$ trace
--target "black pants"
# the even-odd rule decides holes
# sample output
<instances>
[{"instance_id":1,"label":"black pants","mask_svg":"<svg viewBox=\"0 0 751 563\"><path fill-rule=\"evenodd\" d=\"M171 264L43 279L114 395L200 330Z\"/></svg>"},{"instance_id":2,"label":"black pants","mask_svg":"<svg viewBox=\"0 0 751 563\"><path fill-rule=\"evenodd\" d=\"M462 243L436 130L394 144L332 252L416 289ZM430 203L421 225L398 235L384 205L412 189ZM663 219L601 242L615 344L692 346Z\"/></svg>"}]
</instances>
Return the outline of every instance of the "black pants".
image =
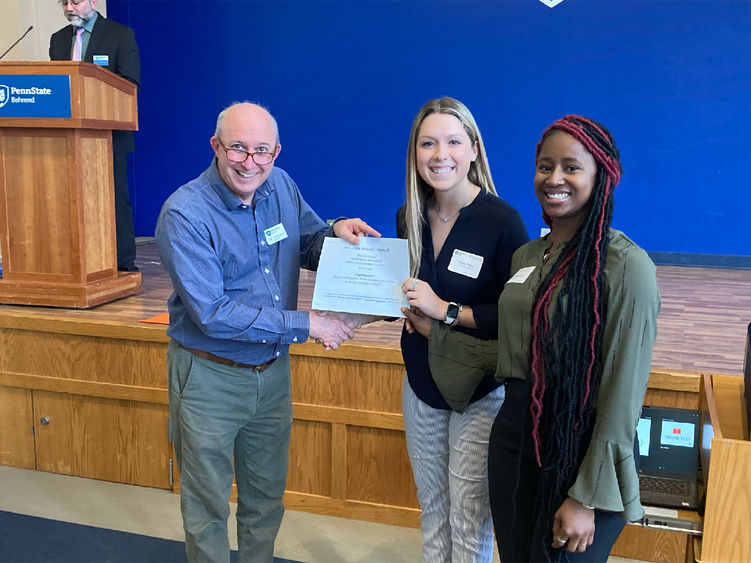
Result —
<instances>
[{"instance_id":1,"label":"black pants","mask_svg":"<svg viewBox=\"0 0 751 563\"><path fill-rule=\"evenodd\" d=\"M133 215L129 196L127 163L129 158L127 153L113 151L115 217L116 221L116 237L118 269L125 271L135 271L136 246L135 241Z\"/></svg>"},{"instance_id":2,"label":"black pants","mask_svg":"<svg viewBox=\"0 0 751 563\"><path fill-rule=\"evenodd\" d=\"M536 522L537 513L535 504L540 470L534 456L531 434L531 417L529 411L529 390L527 381L509 379L506 385L506 397L491 430L489 446L489 469L488 473L491 509L500 557L503 563L517 563L547 560L546 548L552 541L552 522L547 522L543 525ZM583 553L564 552L570 562L605 562L625 523L619 514L596 510L594 543Z\"/></svg>"}]
</instances>

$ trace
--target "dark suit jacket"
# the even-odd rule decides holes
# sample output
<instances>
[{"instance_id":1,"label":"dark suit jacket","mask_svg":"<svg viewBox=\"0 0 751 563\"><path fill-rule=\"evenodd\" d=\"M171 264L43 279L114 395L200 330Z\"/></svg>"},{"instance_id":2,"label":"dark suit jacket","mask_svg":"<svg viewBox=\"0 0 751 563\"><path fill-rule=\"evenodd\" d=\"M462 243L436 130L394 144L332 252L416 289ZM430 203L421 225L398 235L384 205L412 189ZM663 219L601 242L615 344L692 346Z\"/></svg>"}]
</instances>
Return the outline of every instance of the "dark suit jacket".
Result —
<instances>
[{"instance_id":1,"label":"dark suit jacket","mask_svg":"<svg viewBox=\"0 0 751 563\"><path fill-rule=\"evenodd\" d=\"M141 77L140 58L134 32L131 28L108 19L99 14L92 30L89 42L83 58L84 62L93 62L93 55L107 55L109 64L104 67L139 86ZM50 38L49 55L51 60L70 60L72 43L75 32L73 26L69 25L54 33ZM126 154L135 150L134 136L132 131L113 131L113 151Z\"/></svg>"}]
</instances>

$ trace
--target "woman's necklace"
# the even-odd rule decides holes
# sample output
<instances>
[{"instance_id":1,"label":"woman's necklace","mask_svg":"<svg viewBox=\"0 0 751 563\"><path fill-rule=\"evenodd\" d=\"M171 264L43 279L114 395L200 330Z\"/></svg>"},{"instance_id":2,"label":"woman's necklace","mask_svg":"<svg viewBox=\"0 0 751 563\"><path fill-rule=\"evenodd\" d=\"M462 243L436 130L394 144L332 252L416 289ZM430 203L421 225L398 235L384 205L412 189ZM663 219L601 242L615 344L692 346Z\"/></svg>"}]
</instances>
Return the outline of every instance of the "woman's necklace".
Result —
<instances>
[{"instance_id":1,"label":"woman's necklace","mask_svg":"<svg viewBox=\"0 0 751 563\"><path fill-rule=\"evenodd\" d=\"M469 196L462 206L461 206L451 215L446 217L442 217L437 208L437 205L434 207L436 214L441 220L443 223L447 223L458 215L463 208L467 206L474 196L475 192L474 188L471 188Z\"/></svg>"}]
</instances>

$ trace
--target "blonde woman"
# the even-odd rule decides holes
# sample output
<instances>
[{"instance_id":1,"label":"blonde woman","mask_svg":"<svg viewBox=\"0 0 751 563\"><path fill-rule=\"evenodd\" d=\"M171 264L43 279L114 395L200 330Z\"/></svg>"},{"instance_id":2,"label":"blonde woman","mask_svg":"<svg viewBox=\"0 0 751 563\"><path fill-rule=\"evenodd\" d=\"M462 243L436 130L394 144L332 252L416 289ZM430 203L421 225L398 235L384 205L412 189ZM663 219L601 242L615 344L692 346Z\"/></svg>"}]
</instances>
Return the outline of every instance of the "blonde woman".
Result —
<instances>
[{"instance_id":1,"label":"blonde woman","mask_svg":"<svg viewBox=\"0 0 751 563\"><path fill-rule=\"evenodd\" d=\"M469 110L460 101L447 97L428 101L419 112L413 124L407 152L406 203L397 214L397 235L409 241L411 276L401 285L411 307L403 310L407 318L400 343L407 372L403 389L403 408L407 444L422 511L421 520L424 560L430 562L491 562L493 539L487 480L487 452L490 427L502 403L505 392L490 372L463 386L463 401L441 383L451 378L453 362L464 363L461 357L435 363L429 357L436 347L440 353L440 336L447 331L459 331L482 342L497 340L498 313L497 300L508 277L512 253L529 239L519 212L496 195L480 132Z\"/></svg>"}]
</instances>

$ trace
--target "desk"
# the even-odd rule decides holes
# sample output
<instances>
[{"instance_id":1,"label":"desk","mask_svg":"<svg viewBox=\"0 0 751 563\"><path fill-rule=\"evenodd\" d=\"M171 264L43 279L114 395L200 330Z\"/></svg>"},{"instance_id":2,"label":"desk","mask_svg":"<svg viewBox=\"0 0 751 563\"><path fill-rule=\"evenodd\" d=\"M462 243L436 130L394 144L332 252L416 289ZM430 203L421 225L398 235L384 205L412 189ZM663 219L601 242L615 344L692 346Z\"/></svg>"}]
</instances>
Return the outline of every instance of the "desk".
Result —
<instances>
[{"instance_id":1,"label":"desk","mask_svg":"<svg viewBox=\"0 0 751 563\"><path fill-rule=\"evenodd\" d=\"M674 563L739 563L751 560L751 442L744 438L748 436L743 400L743 378L735 375L674 373L673 377L663 378L664 374L651 373L650 388L645 398L645 404L660 404L702 409L709 416L714 432L711 448L711 463L707 485L703 535L699 538L683 533L643 528L639 525L630 525L625 528L615 545L612 554L641 560ZM669 382L691 381L690 385L676 395L658 381ZM682 511L684 515L699 517L694 513ZM661 403L676 400L672 405Z\"/></svg>"},{"instance_id":2,"label":"desk","mask_svg":"<svg viewBox=\"0 0 751 563\"><path fill-rule=\"evenodd\" d=\"M692 536L678 532L645 528L641 524L625 526L611 553L612 555L647 561L657 561L667 563L687 563L693 561ZM700 409L702 377L699 373L665 370L652 370L643 404L648 405L694 409Z\"/></svg>"}]
</instances>

